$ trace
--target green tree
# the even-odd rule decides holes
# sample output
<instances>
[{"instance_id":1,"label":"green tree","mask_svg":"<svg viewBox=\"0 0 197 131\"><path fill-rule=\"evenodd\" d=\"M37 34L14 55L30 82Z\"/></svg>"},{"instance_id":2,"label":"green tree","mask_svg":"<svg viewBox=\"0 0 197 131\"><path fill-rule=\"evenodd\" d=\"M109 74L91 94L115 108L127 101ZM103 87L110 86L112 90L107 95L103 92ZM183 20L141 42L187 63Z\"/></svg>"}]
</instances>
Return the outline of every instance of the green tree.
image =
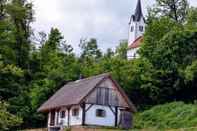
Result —
<instances>
[{"instance_id":1,"label":"green tree","mask_svg":"<svg viewBox=\"0 0 197 131\"><path fill-rule=\"evenodd\" d=\"M5 12L6 0L1 0L0 3L0 20L4 19L5 17Z\"/></svg>"},{"instance_id":2,"label":"green tree","mask_svg":"<svg viewBox=\"0 0 197 131\"><path fill-rule=\"evenodd\" d=\"M112 58L114 55L115 54L111 48L108 48L105 54L103 55L108 58Z\"/></svg>"},{"instance_id":3,"label":"green tree","mask_svg":"<svg viewBox=\"0 0 197 131\"><path fill-rule=\"evenodd\" d=\"M30 27L30 25L33 20L32 4L28 2L25 0L12 0L11 3L10 1L6 7L6 10L10 18L11 22L14 26L14 30L13 30L15 38L15 42L16 42L14 47L15 51L16 62L19 67L26 69L28 68L28 64L30 47L30 40L29 38L31 34Z\"/></svg>"},{"instance_id":4,"label":"green tree","mask_svg":"<svg viewBox=\"0 0 197 131\"><path fill-rule=\"evenodd\" d=\"M23 118L25 118L24 123L25 127L31 126L36 127L42 127L45 123L44 124L46 118L41 114L37 113L37 110L42 103L44 102L58 90L64 84L68 81L73 80L74 80L78 77L79 65L79 64L72 51L72 49L71 45L66 44L61 33L58 29L52 28L48 38L41 48L36 50L32 53L31 54L30 60L31 74L32 79L30 83L29 84L29 90L26 95L24 92L24 97L27 96L29 100L29 103L26 103L30 108L27 107L26 113L27 115L23 114Z\"/></svg>"},{"instance_id":5,"label":"green tree","mask_svg":"<svg viewBox=\"0 0 197 131\"><path fill-rule=\"evenodd\" d=\"M157 16L158 14L159 18L161 16L166 16L177 22L181 23L184 22L187 15L187 11L188 7L189 7L188 2L187 0L156 0L156 8L153 9L153 10Z\"/></svg>"},{"instance_id":6,"label":"green tree","mask_svg":"<svg viewBox=\"0 0 197 131\"><path fill-rule=\"evenodd\" d=\"M4 131L9 130L10 130L11 127L17 126L21 124L22 123L22 119L8 112L7 108L8 106L9 105L4 102L0 101L0 130Z\"/></svg>"},{"instance_id":7,"label":"green tree","mask_svg":"<svg viewBox=\"0 0 197 131\"><path fill-rule=\"evenodd\" d=\"M186 79L192 81L196 79L197 79L197 60L194 60L191 65L188 65L185 70L185 75Z\"/></svg>"},{"instance_id":8,"label":"green tree","mask_svg":"<svg viewBox=\"0 0 197 131\"><path fill-rule=\"evenodd\" d=\"M98 50L97 40L95 39L90 39L89 41L85 40L81 40L80 45L78 46L80 46L82 51L81 56L82 59L86 58L91 57L96 59L101 57L102 55L101 51L100 50L99 48Z\"/></svg>"},{"instance_id":9,"label":"green tree","mask_svg":"<svg viewBox=\"0 0 197 131\"><path fill-rule=\"evenodd\" d=\"M196 30L197 28L197 8L191 7L188 11L187 20L186 24L186 28L190 29L191 30Z\"/></svg>"},{"instance_id":10,"label":"green tree","mask_svg":"<svg viewBox=\"0 0 197 131\"><path fill-rule=\"evenodd\" d=\"M125 41L121 42L120 43L118 47L116 47L116 56L122 59L127 59L127 51L128 47L127 42L123 42Z\"/></svg>"},{"instance_id":11,"label":"green tree","mask_svg":"<svg viewBox=\"0 0 197 131\"><path fill-rule=\"evenodd\" d=\"M182 30L182 25L179 24L172 20L168 18L160 17L162 18L154 19L150 20L146 28L146 31L144 35L144 41L142 47L139 52L140 52L140 56L143 57L147 58L151 61L155 59L153 58L152 58L154 51L159 43L160 40L169 32L176 30Z\"/></svg>"},{"instance_id":12,"label":"green tree","mask_svg":"<svg viewBox=\"0 0 197 131\"><path fill-rule=\"evenodd\" d=\"M9 100L10 98L18 96L18 94L20 94L22 90L21 86L20 85L21 78L22 78L24 74L22 70L13 65L7 65L0 60L0 86L1 84L0 91L0 97L1 97L0 99L5 100Z\"/></svg>"},{"instance_id":13,"label":"green tree","mask_svg":"<svg viewBox=\"0 0 197 131\"><path fill-rule=\"evenodd\" d=\"M64 38L60 32L57 28L52 28L50 32L49 37L48 39L43 47L44 48L48 49L46 50L49 51L58 51L60 47L63 42L62 40L64 39Z\"/></svg>"},{"instance_id":14,"label":"green tree","mask_svg":"<svg viewBox=\"0 0 197 131\"><path fill-rule=\"evenodd\" d=\"M158 100L164 101L181 100L193 100L196 95L192 93L196 90L195 89L194 86L188 85L190 84L184 82L184 76L182 72L196 59L197 55L196 53L197 51L196 41L197 37L196 32L186 31L173 31L175 32L170 32L165 35L164 36L157 44L157 46L152 48L151 51L152 53L152 57L148 57L146 58L150 61L154 68L155 72L155 74L153 78L154 79L159 82L153 87L157 87L156 91L157 89L159 91L158 96ZM147 48L143 48L148 52L151 50ZM149 90L151 89L147 89L147 91L154 91L155 89Z\"/></svg>"}]
</instances>

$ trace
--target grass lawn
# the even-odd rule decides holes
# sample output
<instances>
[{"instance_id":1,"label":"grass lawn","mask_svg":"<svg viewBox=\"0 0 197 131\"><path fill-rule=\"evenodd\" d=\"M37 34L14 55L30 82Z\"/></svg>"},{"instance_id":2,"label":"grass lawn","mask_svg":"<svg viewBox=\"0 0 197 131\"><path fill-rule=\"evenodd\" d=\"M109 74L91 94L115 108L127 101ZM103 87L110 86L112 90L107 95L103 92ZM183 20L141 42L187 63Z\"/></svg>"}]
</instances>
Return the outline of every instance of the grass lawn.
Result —
<instances>
[{"instance_id":1,"label":"grass lawn","mask_svg":"<svg viewBox=\"0 0 197 131\"><path fill-rule=\"evenodd\" d=\"M144 129L132 129L128 131L197 131L197 127L192 127L190 128L186 128L172 129L158 129L154 128ZM96 130L94 128L93 131L124 131L126 130L116 129L100 129ZM48 131L45 129L29 129L27 130L23 130L26 131Z\"/></svg>"}]
</instances>

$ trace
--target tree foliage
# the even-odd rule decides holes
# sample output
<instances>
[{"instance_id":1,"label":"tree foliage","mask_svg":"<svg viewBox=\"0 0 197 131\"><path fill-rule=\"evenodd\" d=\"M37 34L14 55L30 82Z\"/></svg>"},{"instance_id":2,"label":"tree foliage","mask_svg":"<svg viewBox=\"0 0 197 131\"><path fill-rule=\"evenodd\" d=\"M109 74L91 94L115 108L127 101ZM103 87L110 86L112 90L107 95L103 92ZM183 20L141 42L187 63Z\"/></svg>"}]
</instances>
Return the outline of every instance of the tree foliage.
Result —
<instances>
[{"instance_id":1,"label":"tree foliage","mask_svg":"<svg viewBox=\"0 0 197 131\"><path fill-rule=\"evenodd\" d=\"M8 104L7 104L4 102L0 101L0 130L4 131L9 130L10 127L17 126L21 124L22 123L22 119L14 115L9 113L7 110Z\"/></svg>"},{"instance_id":2,"label":"tree foliage","mask_svg":"<svg viewBox=\"0 0 197 131\"><path fill-rule=\"evenodd\" d=\"M166 16L175 21L181 23L185 21L187 15L187 11L188 7L189 7L188 2L187 0L156 0L156 8L153 9L155 10L153 10L156 15L160 17L161 16Z\"/></svg>"}]
</instances>

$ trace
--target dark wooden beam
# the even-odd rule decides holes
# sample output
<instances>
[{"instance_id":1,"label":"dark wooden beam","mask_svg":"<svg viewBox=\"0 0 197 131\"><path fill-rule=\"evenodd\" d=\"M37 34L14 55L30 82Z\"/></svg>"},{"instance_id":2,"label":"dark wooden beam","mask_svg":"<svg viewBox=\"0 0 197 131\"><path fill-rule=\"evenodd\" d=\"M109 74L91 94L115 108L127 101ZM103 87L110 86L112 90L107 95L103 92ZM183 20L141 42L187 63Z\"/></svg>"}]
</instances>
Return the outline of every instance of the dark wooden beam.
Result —
<instances>
[{"instance_id":1,"label":"dark wooden beam","mask_svg":"<svg viewBox=\"0 0 197 131\"><path fill-rule=\"evenodd\" d=\"M95 104L91 104L85 111L86 112Z\"/></svg>"},{"instance_id":2,"label":"dark wooden beam","mask_svg":"<svg viewBox=\"0 0 197 131\"><path fill-rule=\"evenodd\" d=\"M118 125L118 107L115 107L115 127L119 126Z\"/></svg>"},{"instance_id":3,"label":"dark wooden beam","mask_svg":"<svg viewBox=\"0 0 197 131\"><path fill-rule=\"evenodd\" d=\"M71 107L67 108L68 110L68 117L67 124L69 128L70 126L70 111Z\"/></svg>"},{"instance_id":4,"label":"dark wooden beam","mask_svg":"<svg viewBox=\"0 0 197 131\"><path fill-rule=\"evenodd\" d=\"M109 106L110 109L115 116L115 111L113 110L111 106Z\"/></svg>"},{"instance_id":5,"label":"dark wooden beam","mask_svg":"<svg viewBox=\"0 0 197 131\"><path fill-rule=\"evenodd\" d=\"M82 106L82 126L86 125L85 124L86 111L85 107L86 109L86 104L84 103L83 102L81 108Z\"/></svg>"}]
</instances>

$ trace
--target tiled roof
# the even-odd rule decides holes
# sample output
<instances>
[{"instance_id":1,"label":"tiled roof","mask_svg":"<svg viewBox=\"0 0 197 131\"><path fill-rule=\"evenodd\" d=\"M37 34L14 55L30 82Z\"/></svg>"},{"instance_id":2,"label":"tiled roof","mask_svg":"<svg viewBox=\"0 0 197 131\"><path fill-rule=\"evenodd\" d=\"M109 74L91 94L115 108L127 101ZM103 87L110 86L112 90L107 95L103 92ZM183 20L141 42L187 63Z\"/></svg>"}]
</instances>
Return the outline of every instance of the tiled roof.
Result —
<instances>
[{"instance_id":1,"label":"tiled roof","mask_svg":"<svg viewBox=\"0 0 197 131\"><path fill-rule=\"evenodd\" d=\"M130 49L139 48L141 45L143 41L143 36L141 36L137 38L134 42L130 44L128 48Z\"/></svg>"}]
</instances>

